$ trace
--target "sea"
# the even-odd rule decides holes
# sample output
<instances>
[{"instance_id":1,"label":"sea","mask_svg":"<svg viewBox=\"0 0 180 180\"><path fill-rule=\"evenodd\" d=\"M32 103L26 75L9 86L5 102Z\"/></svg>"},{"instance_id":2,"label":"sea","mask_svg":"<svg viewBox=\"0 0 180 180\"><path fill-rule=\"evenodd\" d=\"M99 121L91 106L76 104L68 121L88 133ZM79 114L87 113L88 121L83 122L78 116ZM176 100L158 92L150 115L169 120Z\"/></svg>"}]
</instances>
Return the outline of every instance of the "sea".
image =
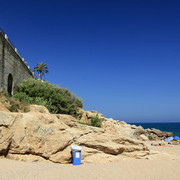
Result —
<instances>
[{"instance_id":1,"label":"sea","mask_svg":"<svg viewBox=\"0 0 180 180\"><path fill-rule=\"evenodd\" d=\"M133 124L137 126L141 125L144 129L150 128L154 128L158 129L162 131L173 132L173 133L175 136L179 136L180 138L180 122L177 122L173 123L129 123L133 125Z\"/></svg>"}]
</instances>

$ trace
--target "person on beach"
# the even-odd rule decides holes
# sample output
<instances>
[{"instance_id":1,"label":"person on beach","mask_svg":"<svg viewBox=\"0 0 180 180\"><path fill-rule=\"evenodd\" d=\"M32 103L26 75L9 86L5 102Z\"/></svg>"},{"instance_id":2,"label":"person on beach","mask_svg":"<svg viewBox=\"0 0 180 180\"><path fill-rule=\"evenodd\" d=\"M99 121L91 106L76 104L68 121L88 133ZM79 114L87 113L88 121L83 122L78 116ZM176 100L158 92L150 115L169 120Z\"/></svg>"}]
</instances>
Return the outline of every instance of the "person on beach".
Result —
<instances>
[{"instance_id":1,"label":"person on beach","mask_svg":"<svg viewBox=\"0 0 180 180\"><path fill-rule=\"evenodd\" d=\"M167 136L163 136L162 140L165 141L166 137Z\"/></svg>"},{"instance_id":2,"label":"person on beach","mask_svg":"<svg viewBox=\"0 0 180 180\"><path fill-rule=\"evenodd\" d=\"M148 135L149 140L154 140L155 138L153 133L150 133L149 137Z\"/></svg>"}]
</instances>

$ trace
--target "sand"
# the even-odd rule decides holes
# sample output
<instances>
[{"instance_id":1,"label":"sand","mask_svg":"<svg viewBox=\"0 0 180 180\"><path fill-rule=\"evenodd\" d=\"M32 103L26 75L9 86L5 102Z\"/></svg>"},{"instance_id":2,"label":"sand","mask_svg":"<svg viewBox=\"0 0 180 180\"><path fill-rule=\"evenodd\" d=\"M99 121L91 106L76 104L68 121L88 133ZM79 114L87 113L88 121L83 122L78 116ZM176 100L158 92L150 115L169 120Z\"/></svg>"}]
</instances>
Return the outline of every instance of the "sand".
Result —
<instances>
[{"instance_id":1,"label":"sand","mask_svg":"<svg viewBox=\"0 0 180 180\"><path fill-rule=\"evenodd\" d=\"M7 158L0 159L0 180L42 180L76 180L179 180L180 164L180 146L175 146L170 147L151 147L152 151L157 152L162 152L158 154L168 154L171 156L156 156L155 159L150 160L142 159L136 159L128 158L123 160L119 162L103 163L86 163L79 166L74 166L71 164L59 164L44 162L22 162L13 160L5 159Z\"/></svg>"}]
</instances>

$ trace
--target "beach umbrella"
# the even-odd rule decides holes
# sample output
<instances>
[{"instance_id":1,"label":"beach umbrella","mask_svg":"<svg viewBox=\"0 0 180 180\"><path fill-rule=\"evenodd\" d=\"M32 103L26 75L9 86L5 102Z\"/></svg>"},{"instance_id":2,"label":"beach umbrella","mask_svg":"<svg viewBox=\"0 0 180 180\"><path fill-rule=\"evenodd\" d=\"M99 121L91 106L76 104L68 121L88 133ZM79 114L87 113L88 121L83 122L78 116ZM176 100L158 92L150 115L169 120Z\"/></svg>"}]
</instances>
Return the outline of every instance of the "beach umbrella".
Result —
<instances>
[{"instance_id":1,"label":"beach umbrella","mask_svg":"<svg viewBox=\"0 0 180 180\"><path fill-rule=\"evenodd\" d=\"M175 135L174 140L180 140L180 137L176 136Z\"/></svg>"}]
</instances>

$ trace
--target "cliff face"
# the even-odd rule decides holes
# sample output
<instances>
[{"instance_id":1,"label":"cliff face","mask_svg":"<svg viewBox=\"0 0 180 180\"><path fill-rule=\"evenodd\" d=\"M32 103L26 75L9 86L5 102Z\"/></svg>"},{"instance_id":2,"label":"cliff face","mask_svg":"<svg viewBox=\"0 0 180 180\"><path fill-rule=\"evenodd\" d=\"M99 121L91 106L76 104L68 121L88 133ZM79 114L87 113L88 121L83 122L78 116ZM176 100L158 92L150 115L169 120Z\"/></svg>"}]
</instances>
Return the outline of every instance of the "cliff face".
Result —
<instances>
[{"instance_id":1,"label":"cliff face","mask_svg":"<svg viewBox=\"0 0 180 180\"><path fill-rule=\"evenodd\" d=\"M50 114L46 108L41 106L31 106L29 113L11 113L5 110L1 105L0 112L0 153L1 155L11 159L21 160L28 161L26 160L35 161L50 161L58 163L70 163L72 160L71 149L71 145L79 145L83 147L82 154L82 162L99 162L118 161L126 156L137 158L141 158L149 154L149 149L143 142L131 137L133 137L132 131L128 133L126 126L132 130L131 126L124 123L106 119L103 124L103 128L98 128L79 124L77 119L71 116L62 114L56 115Z\"/></svg>"}]
</instances>

